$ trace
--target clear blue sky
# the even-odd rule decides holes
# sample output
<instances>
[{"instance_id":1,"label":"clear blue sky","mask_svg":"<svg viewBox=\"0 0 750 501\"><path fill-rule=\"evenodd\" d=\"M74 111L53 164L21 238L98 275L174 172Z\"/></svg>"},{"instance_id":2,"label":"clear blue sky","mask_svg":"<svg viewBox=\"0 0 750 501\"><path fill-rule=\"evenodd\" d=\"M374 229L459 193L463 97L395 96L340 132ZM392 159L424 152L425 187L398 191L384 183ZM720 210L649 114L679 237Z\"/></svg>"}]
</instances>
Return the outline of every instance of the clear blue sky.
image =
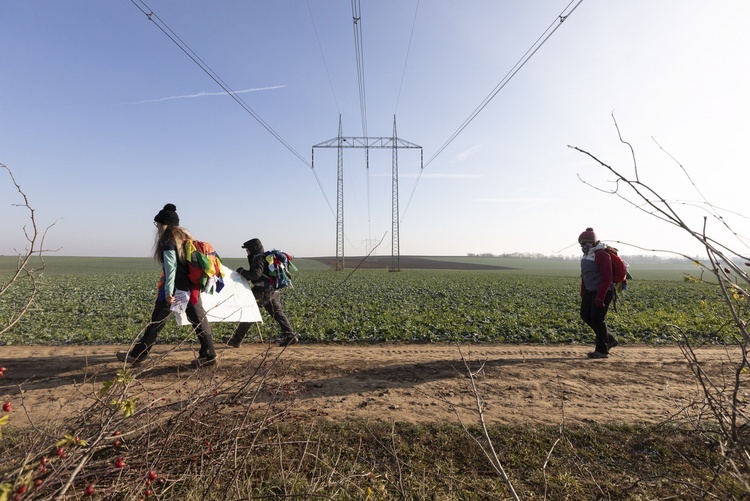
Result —
<instances>
[{"instance_id":1,"label":"clear blue sky","mask_svg":"<svg viewBox=\"0 0 750 501\"><path fill-rule=\"evenodd\" d=\"M750 84L750 3L745 0L584 0L551 37L454 140L434 156L569 4L568 0L508 1L364 0L360 5L367 135L390 138L395 114L399 138L423 146L426 165L421 176L417 150L399 150L402 255L455 255L510 252L577 253L576 236L588 225L604 240L697 254L701 249L663 223L644 215L618 198L593 190L578 178L603 187L612 176L568 145L578 146L626 172L633 172L630 150L619 142L611 115L613 111L623 135L635 148L641 179L674 202L700 199L678 165L659 149L654 139L685 166L704 196L727 211L727 221L747 236L747 209ZM240 244L251 236L300 256L336 255L336 149L315 149L314 171L310 166L312 146L336 137L341 114L344 136L363 136L352 3L338 0L278 1L147 1L148 8L305 161L275 138L176 45L132 1L0 1L0 162L9 167L29 199L41 228L53 224L44 246L60 255L149 256L153 242L152 218L167 201L176 204L183 225L227 257L243 256ZM368 171L363 150L344 150L345 255L365 255L369 241L385 238L375 254L391 254L391 150L370 150ZM0 255L12 255L26 244L22 229L27 217L5 171L0 173ZM701 227L703 212L680 204L693 225Z\"/></svg>"}]
</instances>

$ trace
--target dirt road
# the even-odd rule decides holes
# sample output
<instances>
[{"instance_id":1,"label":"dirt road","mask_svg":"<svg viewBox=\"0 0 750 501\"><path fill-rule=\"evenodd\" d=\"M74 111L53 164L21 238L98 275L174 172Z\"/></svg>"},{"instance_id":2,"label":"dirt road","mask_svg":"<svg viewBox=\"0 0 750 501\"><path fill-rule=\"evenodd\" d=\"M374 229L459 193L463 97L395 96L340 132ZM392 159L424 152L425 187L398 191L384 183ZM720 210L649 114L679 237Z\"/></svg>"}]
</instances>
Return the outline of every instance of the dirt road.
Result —
<instances>
[{"instance_id":1,"label":"dirt road","mask_svg":"<svg viewBox=\"0 0 750 501\"><path fill-rule=\"evenodd\" d=\"M413 422L455 422L458 414L466 422L476 422L476 400L466 364L475 375L477 393L481 398L487 423L523 425L558 424L564 418L566 422L599 422L654 423L669 419L692 400L703 398L679 348L625 345L613 349L609 360L588 360L585 355L592 347L580 345L434 345L430 344L344 345L296 345L283 349L251 342L238 349L220 347L218 368L193 371L188 367L195 354L191 347L156 346L151 362L137 368L143 392L161 391L180 382L221 381L238 377L258 363L264 354L279 358L270 370L290 388L295 407L304 415L336 419L348 417ZM30 421L66 420L91 404L103 381L112 379L121 365L113 355L124 346L100 345L59 347L37 346L0 346L0 367L7 368L0 380L0 402L12 401L11 425L22 426ZM739 353L719 347L698 348L697 355L711 374L729 373L728 359L738 359Z\"/></svg>"}]
</instances>

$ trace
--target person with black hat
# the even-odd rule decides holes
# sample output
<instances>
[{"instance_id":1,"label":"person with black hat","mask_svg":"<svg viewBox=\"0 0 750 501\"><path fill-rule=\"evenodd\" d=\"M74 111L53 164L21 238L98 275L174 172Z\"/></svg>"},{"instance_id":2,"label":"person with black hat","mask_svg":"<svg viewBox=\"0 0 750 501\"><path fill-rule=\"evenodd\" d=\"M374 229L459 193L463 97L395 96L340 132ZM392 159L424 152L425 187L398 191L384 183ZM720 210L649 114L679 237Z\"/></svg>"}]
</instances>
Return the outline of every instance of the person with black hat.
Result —
<instances>
[{"instance_id":1,"label":"person with black hat","mask_svg":"<svg viewBox=\"0 0 750 501\"><path fill-rule=\"evenodd\" d=\"M242 247L246 250L249 265L249 269L239 268L236 271L252 285L252 291L259 307L263 307L266 311L278 324L282 332L282 336L279 343L282 347L297 343L299 339L282 309L282 305L279 291L271 287L270 278L267 268L263 245L257 237L243 243ZM248 322L240 322L233 334L225 343L229 346L238 348L249 330L252 324Z\"/></svg>"},{"instance_id":2,"label":"person with black hat","mask_svg":"<svg viewBox=\"0 0 750 501\"><path fill-rule=\"evenodd\" d=\"M201 301L199 287L192 282L188 275L188 266L184 251L184 243L195 239L185 228L181 227L175 204L167 204L154 218L154 224L157 229L154 251L154 258L162 265L163 273L158 286L158 292L151 319L142 336L128 352L117 352L117 359L123 362L135 364L142 362L147 356L170 315L177 296L181 295L186 299L185 314L196 332L200 344L199 357L193 360L191 365L195 368L216 364L216 357L211 328Z\"/></svg>"},{"instance_id":3,"label":"person with black hat","mask_svg":"<svg viewBox=\"0 0 750 501\"><path fill-rule=\"evenodd\" d=\"M607 358L609 354L609 350L619 344L616 338L610 333L605 319L611 302L614 296L615 286L613 280L612 262L609 253L605 251L605 244L598 240L593 228L589 227L579 235L578 240L583 253L581 261L581 303L580 314L583 321L592 328L596 336L595 351L588 353L587 356L594 359Z\"/></svg>"}]
</instances>

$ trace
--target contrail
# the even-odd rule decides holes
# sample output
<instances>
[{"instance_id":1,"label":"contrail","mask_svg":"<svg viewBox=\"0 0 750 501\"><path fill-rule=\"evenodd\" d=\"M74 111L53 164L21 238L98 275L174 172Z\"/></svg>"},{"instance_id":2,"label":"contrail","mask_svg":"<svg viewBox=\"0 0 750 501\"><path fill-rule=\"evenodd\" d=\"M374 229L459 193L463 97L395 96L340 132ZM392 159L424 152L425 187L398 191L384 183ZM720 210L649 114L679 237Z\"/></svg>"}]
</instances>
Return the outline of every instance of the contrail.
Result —
<instances>
[{"instance_id":1,"label":"contrail","mask_svg":"<svg viewBox=\"0 0 750 501\"><path fill-rule=\"evenodd\" d=\"M459 153L456 157L457 160L461 161L465 160L472 155L483 146L484 146L485 143L481 143L479 144L474 146L467 149L462 152Z\"/></svg>"},{"instance_id":2,"label":"contrail","mask_svg":"<svg viewBox=\"0 0 750 501\"><path fill-rule=\"evenodd\" d=\"M201 92L195 94L165 97L161 98L128 103L125 104L136 104L134 105L150 103L160 102L177 99L199 98L201 97L226 95L226 92ZM247 89L238 91L233 91L232 94L240 94L252 92L277 89L286 87L286 85L275 86L258 88Z\"/></svg>"}]
</instances>

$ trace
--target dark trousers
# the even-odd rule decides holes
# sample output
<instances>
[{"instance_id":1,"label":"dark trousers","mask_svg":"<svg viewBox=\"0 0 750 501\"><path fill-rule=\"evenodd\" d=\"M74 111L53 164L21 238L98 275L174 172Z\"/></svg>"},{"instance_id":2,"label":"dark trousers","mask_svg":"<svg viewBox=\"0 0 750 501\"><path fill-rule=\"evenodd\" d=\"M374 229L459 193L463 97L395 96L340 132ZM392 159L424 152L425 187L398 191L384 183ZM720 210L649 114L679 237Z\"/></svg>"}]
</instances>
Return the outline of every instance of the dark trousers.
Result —
<instances>
[{"instance_id":1,"label":"dark trousers","mask_svg":"<svg viewBox=\"0 0 750 501\"><path fill-rule=\"evenodd\" d=\"M134 346L130 352L130 356L137 358L144 358L156 341L158 334L163 328L171 313L170 304L162 300L157 300L154 305L150 322L141 338ZM188 304L186 311L186 315L197 334L200 345L199 357L203 357L211 358L216 357L210 325L206 317L206 313L203 307L201 299L199 298L195 304Z\"/></svg>"},{"instance_id":2,"label":"dark trousers","mask_svg":"<svg viewBox=\"0 0 750 501\"><path fill-rule=\"evenodd\" d=\"M605 298L604 307L597 307L594 302L597 292L595 291L584 291L582 298L580 313L582 320L591 327L595 334L596 338L596 351L603 353L608 353L608 345L614 338L608 329L605 319L614 294L614 291L609 291Z\"/></svg>"},{"instance_id":3,"label":"dark trousers","mask_svg":"<svg viewBox=\"0 0 750 501\"><path fill-rule=\"evenodd\" d=\"M276 321L281 329L283 337L294 334L294 331L287 317L283 312L280 295L280 291L268 291L254 292L255 297L259 307L263 307L275 322ZM236 341L242 341L253 324L249 322L240 322L232 336Z\"/></svg>"}]
</instances>

